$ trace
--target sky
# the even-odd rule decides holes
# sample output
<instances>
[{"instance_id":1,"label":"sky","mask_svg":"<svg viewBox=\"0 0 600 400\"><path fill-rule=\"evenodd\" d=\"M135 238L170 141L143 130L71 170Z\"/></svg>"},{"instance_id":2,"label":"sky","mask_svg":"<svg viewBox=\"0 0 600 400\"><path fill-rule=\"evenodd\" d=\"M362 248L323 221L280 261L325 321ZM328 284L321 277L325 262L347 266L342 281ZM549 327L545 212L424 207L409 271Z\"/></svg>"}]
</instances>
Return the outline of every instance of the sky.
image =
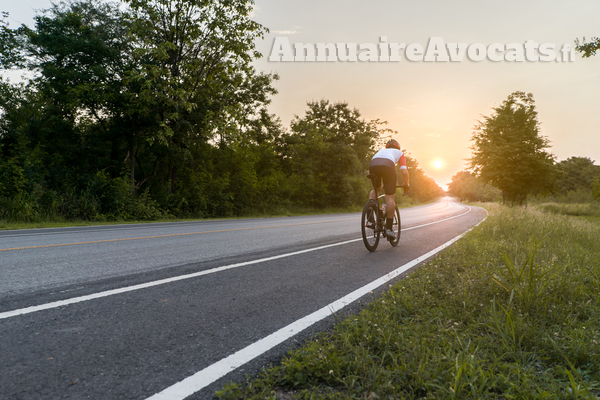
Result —
<instances>
[{"instance_id":1,"label":"sky","mask_svg":"<svg viewBox=\"0 0 600 400\"><path fill-rule=\"evenodd\" d=\"M309 101L346 102L352 108L357 108L365 120L381 119L388 122L387 127L399 132L394 136L419 163L422 169L444 189L454 174L466 168L474 126L515 91L531 92L536 102L541 133L552 141L549 150L560 161L573 156L588 157L600 163L600 56L584 59L576 52L570 61L527 61L541 55L534 51L527 54L524 61L506 61L508 50L493 53L499 61L490 60L472 61L466 54L462 61L409 61L405 52L400 50L400 61L388 62L382 60L349 62L340 60L323 62L269 60L276 38L287 38L292 52L296 43L306 43L313 46L317 43L372 44L379 49L380 43L389 43L420 44L426 51L432 37L447 43L463 43L467 46L485 48L494 43L505 46L515 42L524 48L526 42L553 45L559 57L564 45L574 45L575 40L600 36L600 2L596 0L507 0L503 1L477 0L424 0L411 2L394 0L256 0L253 18L271 31L256 44L263 57L255 62L256 69L279 74L280 79L273 84L278 91L269 108L287 127L295 115L304 116ZM23 23L31 25L35 9L49 8L49 0L21 0L1 5L0 11L9 11L11 28Z\"/></svg>"}]
</instances>

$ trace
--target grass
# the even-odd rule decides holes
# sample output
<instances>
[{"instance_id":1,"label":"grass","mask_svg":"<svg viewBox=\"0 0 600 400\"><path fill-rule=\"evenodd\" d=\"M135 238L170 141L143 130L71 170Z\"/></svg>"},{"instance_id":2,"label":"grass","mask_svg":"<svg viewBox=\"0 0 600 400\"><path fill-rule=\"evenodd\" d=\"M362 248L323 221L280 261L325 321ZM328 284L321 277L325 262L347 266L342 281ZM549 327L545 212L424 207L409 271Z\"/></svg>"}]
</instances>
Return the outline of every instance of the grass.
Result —
<instances>
[{"instance_id":1,"label":"grass","mask_svg":"<svg viewBox=\"0 0 600 400\"><path fill-rule=\"evenodd\" d=\"M600 223L600 202L594 202L592 203L544 203L534 206L538 209L545 212L564 215L574 216L587 221L595 223Z\"/></svg>"},{"instance_id":2,"label":"grass","mask_svg":"<svg viewBox=\"0 0 600 400\"><path fill-rule=\"evenodd\" d=\"M393 286L358 315L349 315L328 332L317 336L286 356L279 365L265 370L242 385L229 384L216 394L221 399L572 399L598 398L600 392L600 224L577 218L544 212L534 208L508 208L493 204L488 206L490 214L486 221L450 248Z\"/></svg>"},{"instance_id":3,"label":"grass","mask_svg":"<svg viewBox=\"0 0 600 400\"><path fill-rule=\"evenodd\" d=\"M600 217L600 202L596 202L592 203L544 203L534 206L539 210L550 213L557 214L574 216L593 217Z\"/></svg>"}]
</instances>

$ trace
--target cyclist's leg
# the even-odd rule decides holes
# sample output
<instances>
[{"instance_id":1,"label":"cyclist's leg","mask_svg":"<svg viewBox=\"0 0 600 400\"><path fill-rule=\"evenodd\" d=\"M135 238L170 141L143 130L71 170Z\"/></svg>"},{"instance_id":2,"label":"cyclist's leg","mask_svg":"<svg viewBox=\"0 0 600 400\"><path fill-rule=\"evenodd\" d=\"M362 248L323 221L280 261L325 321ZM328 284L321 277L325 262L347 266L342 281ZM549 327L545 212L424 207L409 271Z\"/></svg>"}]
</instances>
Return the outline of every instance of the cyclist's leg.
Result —
<instances>
[{"instance_id":1,"label":"cyclist's leg","mask_svg":"<svg viewBox=\"0 0 600 400\"><path fill-rule=\"evenodd\" d=\"M388 240L392 246L396 246L399 242L401 234L401 223L400 214L398 208L396 207L395 209L393 227L392 225L392 230L395 236L395 238L388 238Z\"/></svg>"},{"instance_id":2,"label":"cyclist's leg","mask_svg":"<svg viewBox=\"0 0 600 400\"><path fill-rule=\"evenodd\" d=\"M379 193L381 193L383 189L383 183L381 177L373 170L377 170L377 166L370 166L369 171L370 174L376 175L376 177L372 182L374 186L369 195L369 199L372 200L376 200L379 195ZM376 188L378 189L376 191L375 188Z\"/></svg>"},{"instance_id":3,"label":"cyclist's leg","mask_svg":"<svg viewBox=\"0 0 600 400\"><path fill-rule=\"evenodd\" d=\"M396 174L395 168L392 164L392 166L387 168L385 173L383 177L383 181L385 189L386 211L386 226L385 224L386 232L392 236L393 236L393 232L392 228L394 215L396 206L395 204Z\"/></svg>"},{"instance_id":4,"label":"cyclist's leg","mask_svg":"<svg viewBox=\"0 0 600 400\"><path fill-rule=\"evenodd\" d=\"M369 198L371 200L376 200L379 195L383 190L383 185L380 185L377 189L377 191L374 190L374 189L370 191Z\"/></svg>"},{"instance_id":5,"label":"cyclist's leg","mask_svg":"<svg viewBox=\"0 0 600 400\"><path fill-rule=\"evenodd\" d=\"M394 217L395 209L396 205L395 200L395 194L391 195L386 194L385 196L386 204L386 218L391 219L389 218L393 219Z\"/></svg>"}]
</instances>

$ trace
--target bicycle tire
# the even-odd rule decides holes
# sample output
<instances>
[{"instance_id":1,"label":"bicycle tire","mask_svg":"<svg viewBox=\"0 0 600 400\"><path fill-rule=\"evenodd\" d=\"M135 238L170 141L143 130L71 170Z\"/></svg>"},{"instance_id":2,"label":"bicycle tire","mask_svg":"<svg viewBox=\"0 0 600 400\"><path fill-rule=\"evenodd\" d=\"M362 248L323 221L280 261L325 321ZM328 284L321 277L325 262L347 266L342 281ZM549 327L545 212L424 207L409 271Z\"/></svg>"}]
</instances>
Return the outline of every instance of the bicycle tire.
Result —
<instances>
[{"instance_id":1,"label":"bicycle tire","mask_svg":"<svg viewBox=\"0 0 600 400\"><path fill-rule=\"evenodd\" d=\"M378 226L378 212L376 203L369 201L364 206L361 218L361 230L363 241L366 247L370 252L374 252L378 245L380 237L380 231ZM376 225L371 228L369 225L373 224ZM371 216L373 221L368 221Z\"/></svg>"},{"instance_id":2,"label":"bicycle tire","mask_svg":"<svg viewBox=\"0 0 600 400\"><path fill-rule=\"evenodd\" d=\"M397 206L396 205L395 210L394 219L392 229L394 232L396 237L395 240L392 240L388 239L391 245L395 247L399 242L401 234L401 222L399 210Z\"/></svg>"}]
</instances>

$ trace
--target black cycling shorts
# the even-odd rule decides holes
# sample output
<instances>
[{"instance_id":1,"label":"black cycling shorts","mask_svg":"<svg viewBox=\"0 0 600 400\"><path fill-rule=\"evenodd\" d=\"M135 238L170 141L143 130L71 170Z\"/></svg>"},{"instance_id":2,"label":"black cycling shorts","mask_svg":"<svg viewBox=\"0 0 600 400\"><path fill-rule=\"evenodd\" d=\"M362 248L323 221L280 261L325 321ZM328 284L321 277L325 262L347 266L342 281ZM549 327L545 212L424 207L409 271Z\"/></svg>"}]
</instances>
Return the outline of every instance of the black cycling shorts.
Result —
<instances>
[{"instance_id":1,"label":"black cycling shorts","mask_svg":"<svg viewBox=\"0 0 600 400\"><path fill-rule=\"evenodd\" d=\"M383 182L385 189L385 195L395 195L397 177L396 176L396 171L394 163L391 160L382 158L375 158L371 161L369 169L369 173L377 176L375 187L379 188L383 178Z\"/></svg>"}]
</instances>

